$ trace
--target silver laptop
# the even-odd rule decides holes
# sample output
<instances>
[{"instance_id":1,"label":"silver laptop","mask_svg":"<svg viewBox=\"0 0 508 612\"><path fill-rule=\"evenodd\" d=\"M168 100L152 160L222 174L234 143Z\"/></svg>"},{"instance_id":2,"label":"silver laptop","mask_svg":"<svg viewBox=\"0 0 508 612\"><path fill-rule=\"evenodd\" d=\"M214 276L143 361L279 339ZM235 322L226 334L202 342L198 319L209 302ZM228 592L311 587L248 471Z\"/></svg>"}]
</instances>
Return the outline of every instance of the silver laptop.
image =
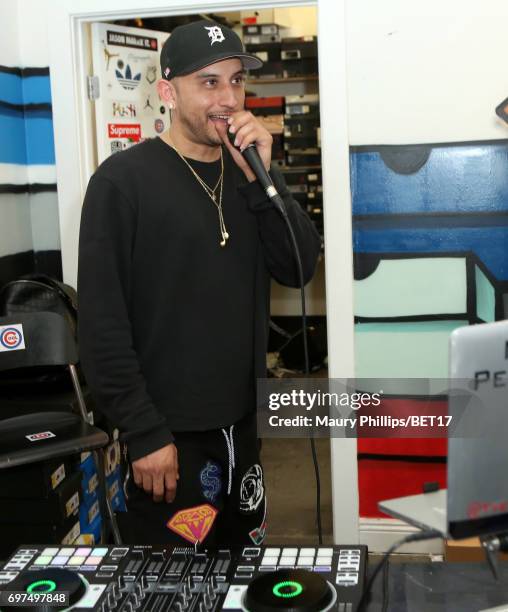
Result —
<instances>
[{"instance_id":1,"label":"silver laptop","mask_svg":"<svg viewBox=\"0 0 508 612\"><path fill-rule=\"evenodd\" d=\"M450 377L449 414L452 418L448 443L447 490L387 500L379 503L380 510L421 529L435 529L446 537L458 539L508 530L508 396L508 320L462 327L452 332L450 340Z\"/></svg>"}]
</instances>

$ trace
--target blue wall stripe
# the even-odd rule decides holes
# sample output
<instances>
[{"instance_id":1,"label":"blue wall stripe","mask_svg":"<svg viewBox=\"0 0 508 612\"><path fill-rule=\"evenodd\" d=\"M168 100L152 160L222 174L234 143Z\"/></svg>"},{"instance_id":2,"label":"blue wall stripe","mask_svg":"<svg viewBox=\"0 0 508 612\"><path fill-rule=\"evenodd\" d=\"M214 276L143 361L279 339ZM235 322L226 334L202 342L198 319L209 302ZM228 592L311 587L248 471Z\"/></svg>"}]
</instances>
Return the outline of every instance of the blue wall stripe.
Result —
<instances>
[{"instance_id":1,"label":"blue wall stripe","mask_svg":"<svg viewBox=\"0 0 508 612\"><path fill-rule=\"evenodd\" d=\"M0 133L2 137L0 141L0 163L21 164L39 164L50 165L55 163L54 147L53 124L50 111L44 110L34 111L27 115L12 109L0 108Z\"/></svg>"},{"instance_id":2,"label":"blue wall stripe","mask_svg":"<svg viewBox=\"0 0 508 612\"><path fill-rule=\"evenodd\" d=\"M408 175L399 174L386 167L378 151L351 150L351 183L354 214L405 214L409 213L430 214L437 212L459 213L508 211L508 144L496 142L434 147L425 165L416 173ZM405 147L400 146L401 153Z\"/></svg>"},{"instance_id":3,"label":"blue wall stripe","mask_svg":"<svg viewBox=\"0 0 508 612\"><path fill-rule=\"evenodd\" d=\"M2 136L0 139L0 163L23 164L27 164L25 123L23 112L3 108L0 111L0 133Z\"/></svg>"},{"instance_id":4,"label":"blue wall stripe","mask_svg":"<svg viewBox=\"0 0 508 612\"><path fill-rule=\"evenodd\" d=\"M31 76L21 77L15 74L10 73L0 72L0 99L11 104L28 104L51 103L50 81L49 76Z\"/></svg>"},{"instance_id":5,"label":"blue wall stripe","mask_svg":"<svg viewBox=\"0 0 508 612\"><path fill-rule=\"evenodd\" d=\"M440 227L430 228L385 228L377 230L362 230L355 222L353 232L353 244L355 253L402 253L406 252L419 253L438 253L452 251L473 251L497 280L508 281L508 226L500 227L466 227L444 228Z\"/></svg>"},{"instance_id":6,"label":"blue wall stripe","mask_svg":"<svg viewBox=\"0 0 508 612\"><path fill-rule=\"evenodd\" d=\"M23 100L24 104L51 103L51 97L50 80L49 76L31 76L27 77L25 76L22 81L23 89Z\"/></svg>"},{"instance_id":7,"label":"blue wall stripe","mask_svg":"<svg viewBox=\"0 0 508 612\"><path fill-rule=\"evenodd\" d=\"M11 104L23 104L24 102L23 98L22 79L18 76L14 74L4 73L0 73L0 99Z\"/></svg>"},{"instance_id":8,"label":"blue wall stripe","mask_svg":"<svg viewBox=\"0 0 508 612\"><path fill-rule=\"evenodd\" d=\"M55 163L53 124L51 116L48 117L46 112L41 111L25 116L26 143L27 153L27 164L40 164L51 165Z\"/></svg>"}]
</instances>

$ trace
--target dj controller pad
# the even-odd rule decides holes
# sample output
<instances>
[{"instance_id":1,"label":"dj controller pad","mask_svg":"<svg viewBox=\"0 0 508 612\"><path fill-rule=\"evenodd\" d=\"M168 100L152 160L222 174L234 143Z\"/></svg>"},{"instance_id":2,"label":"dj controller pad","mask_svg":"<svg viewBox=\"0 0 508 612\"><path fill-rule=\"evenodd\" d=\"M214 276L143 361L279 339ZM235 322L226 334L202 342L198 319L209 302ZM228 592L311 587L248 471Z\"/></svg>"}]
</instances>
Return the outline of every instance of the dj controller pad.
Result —
<instances>
[{"instance_id":1,"label":"dj controller pad","mask_svg":"<svg viewBox=\"0 0 508 612\"><path fill-rule=\"evenodd\" d=\"M190 547L168 548L153 546L112 546L96 547L70 546L66 547L27 545L19 548L0 570L0 609L9 612L16 601L15 609L96 611L101 612L214 612L220 610L263 612L286 609L307 611L334 610L341 612L356 612L363 591L368 548L359 545L320 547L250 547L212 551L196 551ZM59 602L57 596L64 593L67 597ZM35 600L44 597L44 601L38 604Z\"/></svg>"}]
</instances>

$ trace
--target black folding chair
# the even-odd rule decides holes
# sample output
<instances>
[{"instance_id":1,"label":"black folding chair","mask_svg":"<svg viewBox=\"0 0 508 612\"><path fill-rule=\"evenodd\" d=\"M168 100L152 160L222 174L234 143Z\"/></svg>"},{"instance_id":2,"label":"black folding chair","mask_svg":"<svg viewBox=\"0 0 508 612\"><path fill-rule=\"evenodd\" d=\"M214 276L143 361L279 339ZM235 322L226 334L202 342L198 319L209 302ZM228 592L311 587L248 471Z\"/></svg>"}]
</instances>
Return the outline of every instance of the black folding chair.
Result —
<instances>
[{"instance_id":1,"label":"black folding chair","mask_svg":"<svg viewBox=\"0 0 508 612\"><path fill-rule=\"evenodd\" d=\"M66 321L61 315L50 312L37 312L0 318L0 372L45 366L63 366L68 368L79 409L80 415L71 412L51 411L37 411L35 397L33 413L0 420L0 470L87 451L93 452L98 472L103 515L108 517L115 543L120 544L121 540L114 514L106 492L103 448L109 443L109 437L105 432L91 424L76 369L78 354L76 344Z\"/></svg>"}]
</instances>

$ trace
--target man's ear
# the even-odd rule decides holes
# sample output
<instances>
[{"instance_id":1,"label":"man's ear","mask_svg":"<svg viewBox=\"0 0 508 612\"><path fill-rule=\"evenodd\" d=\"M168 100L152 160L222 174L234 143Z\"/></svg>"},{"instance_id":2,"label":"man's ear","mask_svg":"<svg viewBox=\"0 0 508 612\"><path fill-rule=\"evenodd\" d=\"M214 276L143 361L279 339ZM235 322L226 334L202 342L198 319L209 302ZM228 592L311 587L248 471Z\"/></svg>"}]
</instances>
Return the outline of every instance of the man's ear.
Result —
<instances>
[{"instance_id":1,"label":"man's ear","mask_svg":"<svg viewBox=\"0 0 508 612\"><path fill-rule=\"evenodd\" d=\"M175 97L175 89L173 83L164 79L160 79L157 83L157 88L158 94L161 100L171 108L174 108L176 100Z\"/></svg>"}]
</instances>

